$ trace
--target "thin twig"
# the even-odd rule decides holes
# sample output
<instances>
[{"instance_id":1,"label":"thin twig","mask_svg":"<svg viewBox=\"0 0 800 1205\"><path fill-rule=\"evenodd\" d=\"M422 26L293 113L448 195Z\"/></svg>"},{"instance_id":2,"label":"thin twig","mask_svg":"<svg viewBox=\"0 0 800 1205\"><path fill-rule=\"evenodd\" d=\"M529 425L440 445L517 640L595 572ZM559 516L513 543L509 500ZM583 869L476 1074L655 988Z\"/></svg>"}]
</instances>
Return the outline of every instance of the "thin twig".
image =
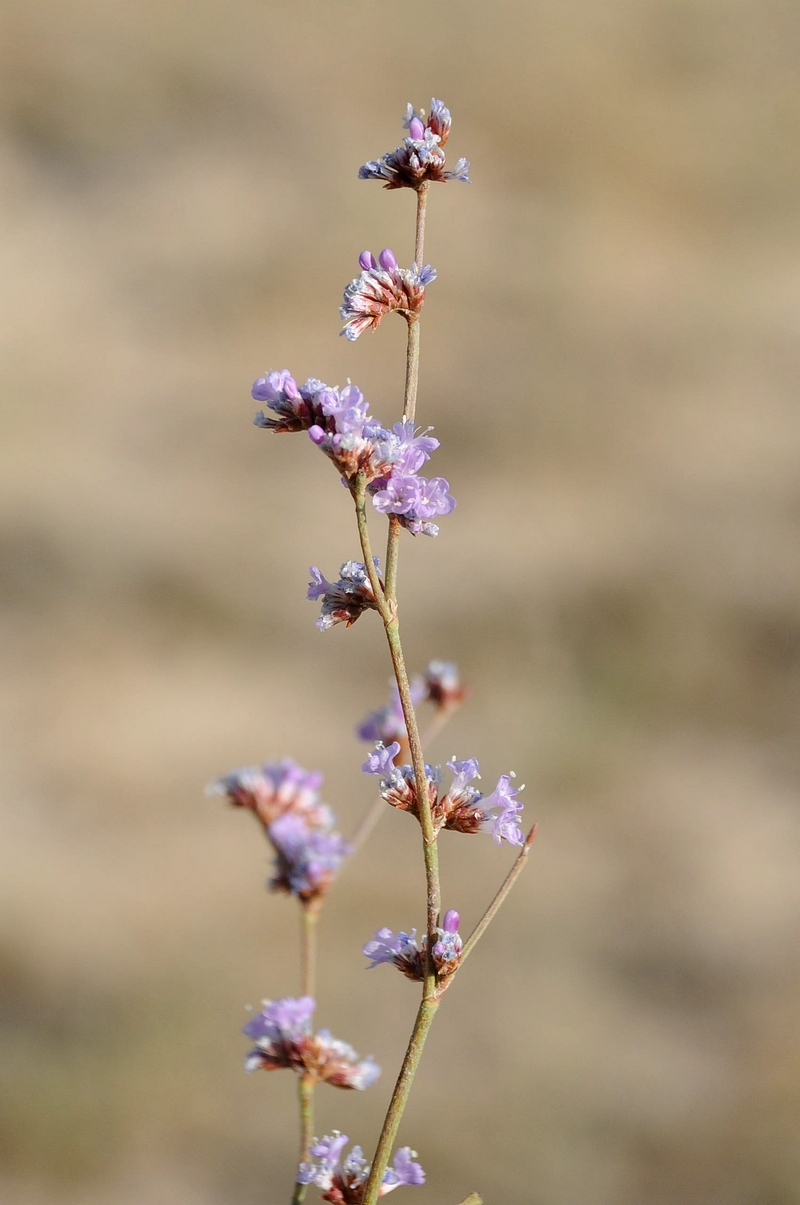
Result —
<instances>
[{"instance_id":1,"label":"thin twig","mask_svg":"<svg viewBox=\"0 0 800 1205\"><path fill-rule=\"evenodd\" d=\"M503 883L481 919L464 945L459 962L459 970L489 925L511 890L526 864L531 846L535 838L537 826L533 825L517 857ZM451 982L455 974L449 977L447 983Z\"/></svg>"},{"instance_id":2,"label":"thin twig","mask_svg":"<svg viewBox=\"0 0 800 1205\"><path fill-rule=\"evenodd\" d=\"M311 904L301 904L301 957L302 995L314 997L315 992L316 966L316 929L319 912L319 902Z\"/></svg>"}]
</instances>

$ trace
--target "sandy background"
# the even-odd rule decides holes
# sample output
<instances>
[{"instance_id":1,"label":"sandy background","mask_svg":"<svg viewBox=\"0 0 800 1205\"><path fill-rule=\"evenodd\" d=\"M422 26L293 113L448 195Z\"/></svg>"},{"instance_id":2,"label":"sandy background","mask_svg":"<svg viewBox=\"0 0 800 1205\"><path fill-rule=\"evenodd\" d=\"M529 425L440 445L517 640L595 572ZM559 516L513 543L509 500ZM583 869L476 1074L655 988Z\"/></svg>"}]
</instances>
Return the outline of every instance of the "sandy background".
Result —
<instances>
[{"instance_id":1,"label":"sandy background","mask_svg":"<svg viewBox=\"0 0 800 1205\"><path fill-rule=\"evenodd\" d=\"M460 502L437 542L405 540L401 569L405 643L413 669L438 656L457 659L475 694L431 755L479 756L487 780L515 768L540 829L533 865L439 1016L403 1132L430 1172L415 1205L453 1205L475 1187L494 1205L791 1205L800 1200L798 993L798 705L800 701L800 233L800 8L782 0L448 0L437 5L391 0L3 0L0 51L3 322L1 582L2 1199L12 1205L283 1205L295 1158L294 1082L287 1074L244 1076L243 1005L298 990L293 904L263 891L269 861L254 824L201 794L206 780L241 763L289 755L326 773L326 795L350 829L371 799L352 725L383 698L389 667L376 623L319 635L304 594L310 562L330 572L357 551L347 499L328 463L300 437L275 440L251 426L250 382L269 367L360 385L381 417L399 407L404 331L397 319L353 346L338 338L338 304L361 248L389 245L410 259L413 197L356 181L357 165L397 145L404 104L442 96L455 113L449 154L472 160L474 184L433 190L426 257L440 270L424 314L420 416L443 441L436 462ZM419 923L420 860L411 821L393 813L343 877L324 917L319 1019L385 1064L384 1080L365 1095L319 1091L319 1124L373 1142L415 1008L415 988L385 968L365 976L359 948L377 926ZM473 923L511 859L487 840L444 839L445 900Z\"/></svg>"}]
</instances>

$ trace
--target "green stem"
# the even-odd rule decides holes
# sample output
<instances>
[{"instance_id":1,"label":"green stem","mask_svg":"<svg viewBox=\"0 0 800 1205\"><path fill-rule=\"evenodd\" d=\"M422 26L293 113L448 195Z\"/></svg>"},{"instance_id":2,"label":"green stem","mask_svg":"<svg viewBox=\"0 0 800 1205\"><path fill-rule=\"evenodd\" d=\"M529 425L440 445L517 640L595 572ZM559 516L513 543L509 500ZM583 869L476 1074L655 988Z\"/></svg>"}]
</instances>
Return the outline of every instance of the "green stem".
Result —
<instances>
[{"instance_id":1,"label":"green stem","mask_svg":"<svg viewBox=\"0 0 800 1205\"><path fill-rule=\"evenodd\" d=\"M391 1153L428 1033L439 1004L438 1000L423 997L419 1009L400 1072L391 1100L364 1192L362 1205L375 1205Z\"/></svg>"},{"instance_id":2,"label":"green stem","mask_svg":"<svg viewBox=\"0 0 800 1205\"><path fill-rule=\"evenodd\" d=\"M301 1124L300 1164L309 1158L309 1149L313 1140L313 1104L314 1080L308 1076L301 1076L298 1081L298 1088ZM297 1205L304 1200L307 1186L296 1181L290 1205Z\"/></svg>"}]
</instances>

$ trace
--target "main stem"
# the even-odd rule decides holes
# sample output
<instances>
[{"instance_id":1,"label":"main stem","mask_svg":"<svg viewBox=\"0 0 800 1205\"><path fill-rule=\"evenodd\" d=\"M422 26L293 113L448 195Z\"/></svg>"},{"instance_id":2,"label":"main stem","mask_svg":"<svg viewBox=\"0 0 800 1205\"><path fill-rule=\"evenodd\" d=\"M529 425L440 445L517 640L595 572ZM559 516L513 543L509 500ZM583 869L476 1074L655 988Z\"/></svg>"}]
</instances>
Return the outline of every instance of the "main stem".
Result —
<instances>
[{"instance_id":1,"label":"main stem","mask_svg":"<svg viewBox=\"0 0 800 1205\"><path fill-rule=\"evenodd\" d=\"M429 1030L440 1001L423 997L418 1012L398 1078L392 1096L365 1188L362 1205L375 1205L404 1111Z\"/></svg>"},{"instance_id":2,"label":"main stem","mask_svg":"<svg viewBox=\"0 0 800 1205\"><path fill-rule=\"evenodd\" d=\"M436 975L430 952L435 943L441 905L437 836L433 823L423 751L400 638L396 596L400 524L396 515L390 518L386 557L385 591L375 591L380 586L372 561L365 505L365 482L360 474L354 493L362 549L385 629L407 731L415 783L418 812L422 829L427 901L427 953L422 998L407 1049L384 1122L365 1188L362 1205L375 1205L427 1036L438 1006ZM414 423L419 372L420 319L416 315L409 319L403 413L403 421ZM417 192L415 259L418 268L422 268L428 184L423 184Z\"/></svg>"}]
</instances>

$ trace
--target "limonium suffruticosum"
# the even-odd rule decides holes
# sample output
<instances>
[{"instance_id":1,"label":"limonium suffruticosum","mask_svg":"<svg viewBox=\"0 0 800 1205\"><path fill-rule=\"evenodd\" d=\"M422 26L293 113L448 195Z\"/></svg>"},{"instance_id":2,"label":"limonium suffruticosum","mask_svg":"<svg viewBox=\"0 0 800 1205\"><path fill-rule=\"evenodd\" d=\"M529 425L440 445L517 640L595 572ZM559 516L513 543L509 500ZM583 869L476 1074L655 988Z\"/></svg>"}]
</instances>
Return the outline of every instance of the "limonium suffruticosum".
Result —
<instances>
[{"instance_id":1,"label":"limonium suffruticosum","mask_svg":"<svg viewBox=\"0 0 800 1205\"><path fill-rule=\"evenodd\" d=\"M448 761L449 782L445 789L443 767L426 763L416 709L427 703L434 711L424 742L428 743L468 694L453 662L431 661L424 675L409 679L400 638L397 574L401 534L437 536L438 520L451 514L457 505L446 480L422 472L440 445L437 437L415 424L419 368L420 320L427 291L438 275L423 259L427 199L431 183L469 182L469 163L461 158L448 170L444 148L451 134L451 114L441 100L433 99L428 116L408 105L401 145L358 169L359 178L414 191L416 207L413 259L403 268L391 248L358 254L359 274L346 286L340 311L347 339L354 342L394 312L407 322L407 341L402 415L390 425L378 420L357 385L331 386L313 377L300 385L288 369L268 371L254 382L251 396L265 407L255 414L255 425L274 434L302 433L331 461L354 506L360 557L342 562L337 580L328 580L318 566L311 566L307 598L320 604L319 630L350 626L368 612L375 612L384 626L394 677L389 701L359 722L356 735L373 746L362 769L379 780L378 807L408 812L420 824L426 884L421 934L380 928L362 948L371 968L388 962L422 988L418 1012L372 1160L356 1145L345 1155L348 1138L339 1131L313 1138L313 1092L318 1082L355 1090L370 1087L381 1072L377 1064L325 1030L313 1032L316 925L323 902L345 860L365 839L379 815L374 804L351 842L337 832L334 811L320 798L321 773L304 770L290 759L235 770L213 782L207 790L254 814L275 855L270 888L297 898L301 916L302 996L269 1000L244 1028L254 1045L245 1062L249 1070L290 1068L298 1077L300 1116L300 1159L291 1199L297 1205L311 1185L332 1205L371 1205L396 1187L424 1185L426 1175L410 1147L395 1148L395 1141L427 1035L442 998L525 866L536 827L525 836L520 824L521 804L511 773L501 775L494 790L485 796L474 784L480 772L476 758ZM438 838L444 830L466 835L488 833L497 845L516 845L520 853L466 942L459 933L460 917L455 908L441 914ZM387 535L383 564L372 548L367 502L375 520L387 519Z\"/></svg>"}]
</instances>

